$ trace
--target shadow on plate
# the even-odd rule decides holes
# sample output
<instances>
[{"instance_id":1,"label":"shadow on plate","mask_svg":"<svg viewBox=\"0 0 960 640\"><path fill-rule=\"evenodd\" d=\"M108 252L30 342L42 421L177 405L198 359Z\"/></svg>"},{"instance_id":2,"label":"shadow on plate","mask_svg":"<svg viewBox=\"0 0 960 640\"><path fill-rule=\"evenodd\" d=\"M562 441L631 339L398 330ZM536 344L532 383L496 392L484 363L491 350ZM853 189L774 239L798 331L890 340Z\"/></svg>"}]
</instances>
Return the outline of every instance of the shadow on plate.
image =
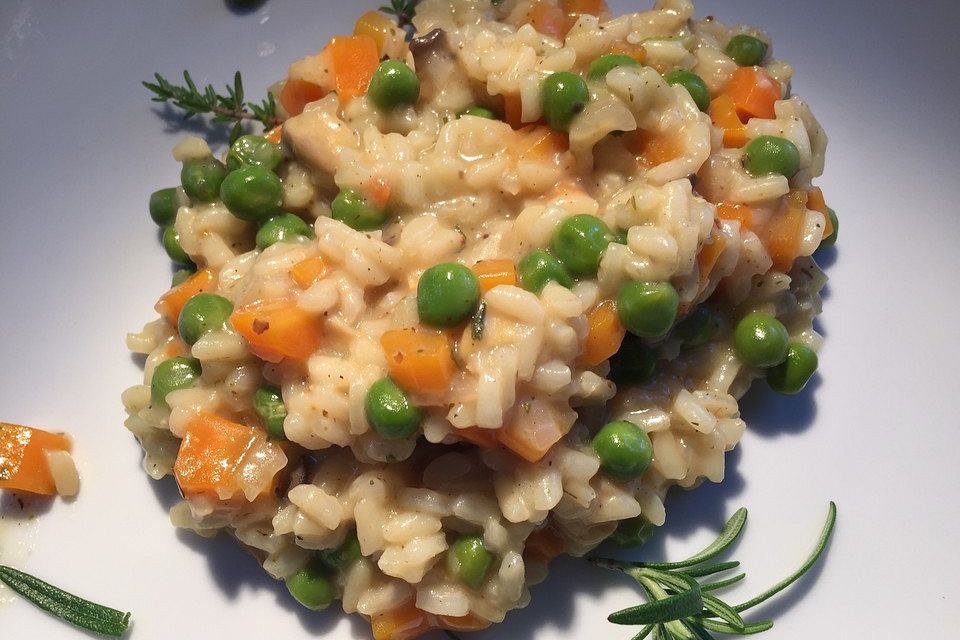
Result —
<instances>
[{"instance_id":1,"label":"shadow on plate","mask_svg":"<svg viewBox=\"0 0 960 640\"><path fill-rule=\"evenodd\" d=\"M248 14L253 13L267 2L267 0L224 0L224 4L231 13L242 16Z\"/></svg>"},{"instance_id":2,"label":"shadow on plate","mask_svg":"<svg viewBox=\"0 0 960 640\"><path fill-rule=\"evenodd\" d=\"M32 520L48 512L57 498L53 496L43 496L17 491L0 491L0 519L12 522ZM72 502L73 498L68 500Z\"/></svg>"},{"instance_id":3,"label":"shadow on plate","mask_svg":"<svg viewBox=\"0 0 960 640\"><path fill-rule=\"evenodd\" d=\"M230 126L211 126L209 120L202 116L185 119L182 111L168 104L157 106L151 110L165 123L164 133L177 135L181 138L188 135L194 135L203 138L211 148L228 147L230 140ZM182 84L182 78L170 78L174 84ZM217 91L222 93L225 87L216 87Z\"/></svg>"},{"instance_id":4,"label":"shadow on plate","mask_svg":"<svg viewBox=\"0 0 960 640\"><path fill-rule=\"evenodd\" d=\"M758 381L739 402L741 414L751 432L765 438L775 437L786 434L800 434L814 423L817 414L816 391L821 383L821 377L817 372L800 393L795 395L784 395L773 391L762 381Z\"/></svg>"}]
</instances>

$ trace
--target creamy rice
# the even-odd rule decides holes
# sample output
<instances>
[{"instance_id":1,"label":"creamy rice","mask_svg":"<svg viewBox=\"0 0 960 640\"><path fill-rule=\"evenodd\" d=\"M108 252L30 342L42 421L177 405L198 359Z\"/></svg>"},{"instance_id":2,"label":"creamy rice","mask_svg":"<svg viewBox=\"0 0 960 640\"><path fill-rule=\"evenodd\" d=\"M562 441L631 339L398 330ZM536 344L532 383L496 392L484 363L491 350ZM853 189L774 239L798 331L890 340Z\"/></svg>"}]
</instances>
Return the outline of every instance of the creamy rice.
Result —
<instances>
[{"instance_id":1,"label":"creamy rice","mask_svg":"<svg viewBox=\"0 0 960 640\"><path fill-rule=\"evenodd\" d=\"M198 414L214 414L258 433L241 463L248 469L236 491L188 492L170 514L174 524L207 536L226 531L250 549L272 576L284 580L305 565L316 551L336 548L355 531L363 556L334 577L343 609L372 618L376 638L402 639L432 628L481 629L529 602L528 586L544 578L546 563L556 552L583 555L612 534L620 521L641 516L655 525L664 524L667 488L724 479L724 457L746 429L736 401L764 371L741 362L730 335L739 319L754 310L777 317L795 341L816 350L821 340L812 327L825 278L812 258L829 224L823 212L803 205L823 167L826 136L803 101L790 94L791 67L767 56L764 67L783 90L772 118L752 118L744 126L746 139L770 134L790 140L799 151L800 169L790 180L781 175L753 176L744 169L742 148L724 146L724 131L699 109L685 88L668 84L661 75L679 67L702 77L713 99L724 93L737 66L723 51L731 36L746 32L769 44L765 33L693 18L693 6L685 0L661 0L651 10L620 16L583 14L571 20L565 40L541 34L528 21L543 3L424 0L414 22L419 35L442 28L445 43L411 51L397 28L383 36L379 52L414 67L423 87L416 105L384 113L363 95L346 102L334 90L327 50L290 65L288 82L310 82L325 94L285 121L282 129L284 208L311 223L315 236L256 249L255 225L235 217L222 202L192 203L184 196L174 224L184 251L214 278L205 290L223 296L241 310L278 300L296 308L319 326L323 337L306 358L279 357L253 345L230 323L186 346L170 319L158 319L127 339L131 350L146 355L144 383L124 392L128 427L143 444L145 470L156 479L172 473ZM483 293L483 336L474 335L470 323L443 330L423 326L417 314L417 285L424 270L439 263L518 262L533 249L547 249L559 224L577 214L591 214L627 236L605 248L596 276L582 278L569 288L552 281L538 293L505 283ZM707 343L688 349L676 332L644 343L656 353L657 375L645 384L616 384L607 359L587 364L582 357L591 329L589 315L630 281L668 281L678 292L681 316L708 302L714 313L715 328ZM450 342L456 367L444 389L407 389L424 418L415 436L384 439L370 425L363 405L371 384L391 373L382 335L412 327ZM541 82L553 71L583 72L602 53L630 50L644 64L618 67L590 85L591 99L559 140L542 122ZM654 459L644 474L628 482L605 472L590 442L602 423L627 419L649 433ZM331 202L341 188L369 192L386 186L390 219L381 229L360 232L331 217ZM479 534L495 562L475 589L452 576L444 555L459 534ZM180 353L198 359L203 373L196 385L169 393L164 407L151 401L150 382L158 364ZM264 383L280 388L288 413L282 427L287 442L267 440L252 397ZM537 459L516 454L503 434L532 423L556 430L559 438ZM791 205L800 230L788 264L771 253L770 226ZM477 102L503 114L506 100L519 107L519 122L456 115ZM319 255L326 271L304 287L290 275L295 266ZM176 146L176 159L209 157L205 143L191 138ZM406 632L387 623L397 611L420 612ZM719 214L733 204L750 207L750 224Z\"/></svg>"}]
</instances>

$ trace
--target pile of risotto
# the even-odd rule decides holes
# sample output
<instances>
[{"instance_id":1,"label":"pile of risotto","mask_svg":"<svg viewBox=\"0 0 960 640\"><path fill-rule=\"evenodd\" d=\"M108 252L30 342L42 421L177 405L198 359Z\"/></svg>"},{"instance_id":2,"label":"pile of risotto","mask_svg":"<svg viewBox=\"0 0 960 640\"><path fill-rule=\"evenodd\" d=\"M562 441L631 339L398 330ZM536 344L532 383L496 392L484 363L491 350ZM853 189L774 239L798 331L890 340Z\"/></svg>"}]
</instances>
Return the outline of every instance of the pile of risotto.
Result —
<instances>
[{"instance_id":1,"label":"pile of risotto","mask_svg":"<svg viewBox=\"0 0 960 640\"><path fill-rule=\"evenodd\" d=\"M413 638L432 629L482 630L529 602L529 587L545 578L548 561L561 554L583 555L608 538L636 545L665 520L664 497L670 487L722 481L725 456L745 431L736 401L758 377L780 392L797 393L814 372L820 337L812 328L825 278L810 255L836 237L837 220L812 181L823 169L826 136L803 101L790 93L791 66L771 57L770 40L762 31L696 18L688 0L659 0L651 10L613 17L601 0L425 0L418 5L411 35L377 12L361 16L352 35L334 38L322 51L291 64L287 79L273 88L285 121L264 136L244 135L219 160L199 138L182 140L173 153L183 165L181 186L154 192L149 205L171 257L185 267L156 305L160 317L127 339L130 350L146 355L144 382L124 392L128 428L144 446L146 471L156 479L173 473L184 499L170 512L174 524L208 537L225 531L236 538L305 606L322 609L335 601L370 620L376 640Z\"/></svg>"}]
</instances>

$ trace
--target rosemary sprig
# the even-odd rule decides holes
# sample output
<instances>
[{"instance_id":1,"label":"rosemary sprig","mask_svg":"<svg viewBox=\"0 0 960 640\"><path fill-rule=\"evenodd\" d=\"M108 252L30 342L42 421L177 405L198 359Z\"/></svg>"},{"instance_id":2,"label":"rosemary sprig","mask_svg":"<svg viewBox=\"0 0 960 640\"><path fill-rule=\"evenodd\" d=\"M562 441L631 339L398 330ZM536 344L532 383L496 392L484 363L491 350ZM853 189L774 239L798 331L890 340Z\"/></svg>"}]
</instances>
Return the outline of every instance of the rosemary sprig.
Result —
<instances>
[{"instance_id":1,"label":"rosemary sprig","mask_svg":"<svg viewBox=\"0 0 960 640\"><path fill-rule=\"evenodd\" d=\"M97 604L66 592L35 577L10 567L0 565L0 581L32 603L62 620L79 627L101 635L119 637L127 631L131 614Z\"/></svg>"},{"instance_id":2,"label":"rosemary sprig","mask_svg":"<svg viewBox=\"0 0 960 640\"><path fill-rule=\"evenodd\" d=\"M199 88L193 80L189 72L183 71L184 85L176 85L158 73L153 74L156 82L142 82L143 86L154 94L152 101L170 103L183 110L185 119L204 114L212 115L211 122L216 123L234 123L230 136L231 142L241 135L243 131L242 125L243 121L256 121L261 123L265 129L271 129L281 123L276 112L276 103L273 95L269 94L259 103L245 101L245 97L241 74L237 71L232 85L226 85L226 94L218 93L212 84Z\"/></svg>"},{"instance_id":3,"label":"rosemary sprig","mask_svg":"<svg viewBox=\"0 0 960 640\"><path fill-rule=\"evenodd\" d=\"M384 13L395 16L399 28L406 28L412 25L412 20L416 13L416 6L420 0L390 0L390 5L381 6L379 10Z\"/></svg>"},{"instance_id":4,"label":"rosemary sprig","mask_svg":"<svg viewBox=\"0 0 960 640\"><path fill-rule=\"evenodd\" d=\"M813 551L797 570L769 589L738 605L732 606L712 594L743 579L746 574L740 573L732 577L700 583L697 579L715 575L739 567L739 562L731 561L707 564L728 548L741 534L747 518L746 509L740 509L730 518L714 542L684 561L655 563L629 562L599 558L590 560L601 567L624 572L635 579L647 597L646 603L615 612L607 618L611 623L644 626L632 640L642 640L650 636L653 640L714 640L710 632L734 635L749 635L766 631L774 625L769 619L747 624L740 614L762 603L788 587L806 573L823 554L834 528L837 512L835 503L830 502L826 521Z\"/></svg>"}]
</instances>

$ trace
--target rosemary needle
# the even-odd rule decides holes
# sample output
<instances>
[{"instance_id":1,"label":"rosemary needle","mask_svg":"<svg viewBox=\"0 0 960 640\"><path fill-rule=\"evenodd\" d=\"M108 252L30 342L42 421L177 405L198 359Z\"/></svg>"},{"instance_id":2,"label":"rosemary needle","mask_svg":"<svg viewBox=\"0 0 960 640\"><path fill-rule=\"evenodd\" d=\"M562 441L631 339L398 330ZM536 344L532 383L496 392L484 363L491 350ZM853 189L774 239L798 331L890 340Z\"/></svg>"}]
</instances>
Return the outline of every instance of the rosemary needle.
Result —
<instances>
[{"instance_id":1,"label":"rosemary needle","mask_svg":"<svg viewBox=\"0 0 960 640\"><path fill-rule=\"evenodd\" d=\"M40 579L10 567L0 565L0 581L32 603L62 620L79 627L101 635L119 637L125 633L129 624L130 614L86 600L62 590Z\"/></svg>"}]
</instances>

